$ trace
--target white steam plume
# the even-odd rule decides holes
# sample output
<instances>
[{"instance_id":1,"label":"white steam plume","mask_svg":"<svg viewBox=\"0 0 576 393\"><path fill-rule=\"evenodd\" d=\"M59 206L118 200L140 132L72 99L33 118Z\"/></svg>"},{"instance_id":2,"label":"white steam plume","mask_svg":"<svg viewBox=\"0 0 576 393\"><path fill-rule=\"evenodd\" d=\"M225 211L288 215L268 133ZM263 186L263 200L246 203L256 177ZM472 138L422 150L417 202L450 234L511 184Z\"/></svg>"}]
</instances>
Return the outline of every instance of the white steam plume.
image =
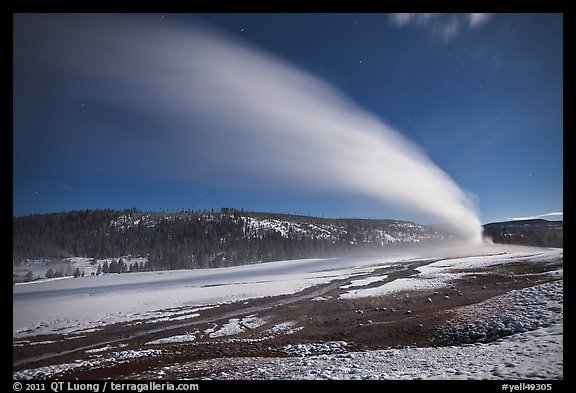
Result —
<instances>
[{"instance_id":1,"label":"white steam plume","mask_svg":"<svg viewBox=\"0 0 576 393\"><path fill-rule=\"evenodd\" d=\"M124 16L105 16L105 24L87 16L44 16L38 22L43 42L37 49L47 66L65 70L78 81L90 78L89 86L83 86L95 100L170 117L182 126L163 135L189 151L206 159L223 159L230 168L257 176L282 178L314 189L353 192L375 198L446 224L464 239L480 243L482 230L479 219L463 191L414 144L323 81L247 44L206 27L166 27L149 20L144 21Z\"/></svg>"}]
</instances>

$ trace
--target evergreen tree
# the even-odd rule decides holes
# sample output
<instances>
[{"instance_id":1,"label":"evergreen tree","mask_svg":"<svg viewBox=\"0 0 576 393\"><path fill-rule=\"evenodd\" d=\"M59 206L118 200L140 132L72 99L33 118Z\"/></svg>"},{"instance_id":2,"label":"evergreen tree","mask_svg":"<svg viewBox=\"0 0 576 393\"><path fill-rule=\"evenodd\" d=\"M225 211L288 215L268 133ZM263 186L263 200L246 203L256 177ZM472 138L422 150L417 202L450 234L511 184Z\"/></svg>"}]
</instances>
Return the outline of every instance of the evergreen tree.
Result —
<instances>
[{"instance_id":1,"label":"evergreen tree","mask_svg":"<svg viewBox=\"0 0 576 393\"><path fill-rule=\"evenodd\" d=\"M31 270L28 270L27 274L25 275L24 282L29 282L33 280L34 278L34 276Z\"/></svg>"},{"instance_id":2,"label":"evergreen tree","mask_svg":"<svg viewBox=\"0 0 576 393\"><path fill-rule=\"evenodd\" d=\"M109 273L120 273L118 262L116 260L112 260L110 263L109 268Z\"/></svg>"},{"instance_id":3,"label":"evergreen tree","mask_svg":"<svg viewBox=\"0 0 576 393\"><path fill-rule=\"evenodd\" d=\"M45 275L46 278L53 278L55 277L55 273L52 268L49 268Z\"/></svg>"}]
</instances>

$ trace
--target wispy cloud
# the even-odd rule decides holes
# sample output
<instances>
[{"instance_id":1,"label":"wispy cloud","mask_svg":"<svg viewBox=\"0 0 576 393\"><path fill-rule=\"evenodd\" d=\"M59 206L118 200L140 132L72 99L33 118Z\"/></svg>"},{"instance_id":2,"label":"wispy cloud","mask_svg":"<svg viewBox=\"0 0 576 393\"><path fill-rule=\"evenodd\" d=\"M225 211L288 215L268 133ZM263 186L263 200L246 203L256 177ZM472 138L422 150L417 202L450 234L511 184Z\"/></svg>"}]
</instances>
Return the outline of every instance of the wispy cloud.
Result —
<instances>
[{"instance_id":1,"label":"wispy cloud","mask_svg":"<svg viewBox=\"0 0 576 393\"><path fill-rule=\"evenodd\" d=\"M527 220L543 218L550 217L563 218L563 212L549 212L551 213L546 213L538 215L522 217L512 217L507 219L510 220L514 220L512 221L521 220Z\"/></svg>"},{"instance_id":2,"label":"wispy cloud","mask_svg":"<svg viewBox=\"0 0 576 393\"><path fill-rule=\"evenodd\" d=\"M485 23L490 19L491 14L487 13L470 13L469 15L468 13L469 24L469 28L474 28L480 26Z\"/></svg>"},{"instance_id":3,"label":"wispy cloud","mask_svg":"<svg viewBox=\"0 0 576 393\"><path fill-rule=\"evenodd\" d=\"M444 42L448 42L455 37L461 32L466 29L475 29L487 23L492 15L488 13L471 13L455 14L433 13L394 13L390 15L390 22L394 25L401 28L409 26L413 26L421 28L426 28L430 30L433 37L439 39Z\"/></svg>"}]
</instances>

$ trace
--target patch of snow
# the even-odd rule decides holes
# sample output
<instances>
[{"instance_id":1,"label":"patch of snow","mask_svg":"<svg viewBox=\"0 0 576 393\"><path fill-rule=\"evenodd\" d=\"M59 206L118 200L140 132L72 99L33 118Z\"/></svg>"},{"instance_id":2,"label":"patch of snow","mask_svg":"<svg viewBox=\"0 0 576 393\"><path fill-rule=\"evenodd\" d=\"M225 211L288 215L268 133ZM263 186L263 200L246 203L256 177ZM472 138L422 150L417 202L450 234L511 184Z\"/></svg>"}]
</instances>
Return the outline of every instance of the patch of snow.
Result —
<instances>
[{"instance_id":1,"label":"patch of snow","mask_svg":"<svg viewBox=\"0 0 576 393\"><path fill-rule=\"evenodd\" d=\"M387 279L388 275L384 275L380 276L370 277L364 279L352 280L349 284L339 287L342 289L346 289L364 286L366 286L375 282L383 281Z\"/></svg>"},{"instance_id":2,"label":"patch of snow","mask_svg":"<svg viewBox=\"0 0 576 393\"><path fill-rule=\"evenodd\" d=\"M214 332L218 326L217 324L214 324L212 328L208 328L203 331L205 333L203 334L208 334L208 335Z\"/></svg>"},{"instance_id":3,"label":"patch of snow","mask_svg":"<svg viewBox=\"0 0 576 393\"><path fill-rule=\"evenodd\" d=\"M289 344L283 347L282 346L282 351L292 356L296 356L301 357L308 356L313 354L322 353L338 353L345 352L348 344L346 341L330 341L328 342L320 343L316 343L294 344L296 345Z\"/></svg>"},{"instance_id":4,"label":"patch of snow","mask_svg":"<svg viewBox=\"0 0 576 393\"><path fill-rule=\"evenodd\" d=\"M46 340L44 341L32 342L28 345L42 345L54 343L58 342L59 341L50 340Z\"/></svg>"},{"instance_id":5,"label":"patch of snow","mask_svg":"<svg viewBox=\"0 0 576 393\"><path fill-rule=\"evenodd\" d=\"M340 295L338 299L352 299L366 297L374 297L381 296L396 292L414 290L429 290L439 288L445 286L447 281L456 277L452 274L449 279L445 274L442 279L438 276L427 278L400 278L377 287L371 288L352 290Z\"/></svg>"},{"instance_id":6,"label":"patch of snow","mask_svg":"<svg viewBox=\"0 0 576 393\"><path fill-rule=\"evenodd\" d=\"M105 346L93 349L88 350L84 351L87 353L97 353L107 351L113 349L114 347L110 345L105 345Z\"/></svg>"},{"instance_id":7,"label":"patch of snow","mask_svg":"<svg viewBox=\"0 0 576 393\"><path fill-rule=\"evenodd\" d=\"M285 322L277 324L270 328L264 331L264 333L279 334L290 334L294 333L299 330L303 329L303 327L295 327L296 322L291 321L287 321L289 322Z\"/></svg>"},{"instance_id":8,"label":"patch of snow","mask_svg":"<svg viewBox=\"0 0 576 393\"><path fill-rule=\"evenodd\" d=\"M73 370L79 368L108 367L116 364L128 362L136 358L157 356L162 354L162 350L154 349L149 349L145 350L130 350L117 352L113 352L110 357L104 358L97 354L88 360L74 362L47 366L38 368L19 371L13 373L13 380L19 380L42 379L53 379L59 375Z\"/></svg>"},{"instance_id":9,"label":"patch of snow","mask_svg":"<svg viewBox=\"0 0 576 393\"><path fill-rule=\"evenodd\" d=\"M155 356L161 354L163 350L151 349L144 350L131 350L116 352L112 353L112 358L117 361L130 360L143 357Z\"/></svg>"},{"instance_id":10,"label":"patch of snow","mask_svg":"<svg viewBox=\"0 0 576 393\"><path fill-rule=\"evenodd\" d=\"M191 342L195 340L196 338L196 334L200 332L197 331L193 333L189 333L182 335L178 335L159 339L155 340L145 343L145 345L154 345L165 344L178 343Z\"/></svg>"},{"instance_id":11,"label":"patch of snow","mask_svg":"<svg viewBox=\"0 0 576 393\"><path fill-rule=\"evenodd\" d=\"M255 315L251 315L241 319L235 318L230 319L227 324L223 325L219 330L209 333L209 338L214 338L234 335L246 332L247 330L254 329L263 325L267 322L263 319L259 318Z\"/></svg>"}]
</instances>

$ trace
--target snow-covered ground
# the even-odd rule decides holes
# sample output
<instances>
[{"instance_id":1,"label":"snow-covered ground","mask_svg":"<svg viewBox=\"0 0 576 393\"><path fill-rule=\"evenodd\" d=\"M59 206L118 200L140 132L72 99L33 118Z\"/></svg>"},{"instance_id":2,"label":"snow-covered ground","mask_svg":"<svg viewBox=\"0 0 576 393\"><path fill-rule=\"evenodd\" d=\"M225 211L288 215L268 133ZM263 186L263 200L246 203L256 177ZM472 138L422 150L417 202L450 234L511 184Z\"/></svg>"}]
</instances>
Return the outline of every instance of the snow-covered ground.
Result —
<instances>
[{"instance_id":1,"label":"snow-covered ground","mask_svg":"<svg viewBox=\"0 0 576 393\"><path fill-rule=\"evenodd\" d=\"M356 275L369 273L377 269L421 257L421 255L390 255L378 257L367 257L293 260L215 269L184 270L91 276L16 284L13 288L13 338L19 338L42 334L79 332L119 322L134 322L169 317L193 318L198 307L216 305L255 298L291 294L316 285L349 278L353 280ZM478 258L472 257L442 260L420 268L421 274L416 279L397 280L377 288L365 289L355 287L372 281L353 281L349 296L367 296L392 289L418 289L421 284L445 285L445 275L456 274L459 267L480 266L513 261L519 257L543 258L562 254L562 249L550 249L486 245L473 250L468 250L468 254L492 254L507 250L506 254Z\"/></svg>"},{"instance_id":2,"label":"snow-covered ground","mask_svg":"<svg viewBox=\"0 0 576 393\"><path fill-rule=\"evenodd\" d=\"M410 258L406 256L391 256L384 258L373 258L310 259L275 262L216 269L184 270L91 276L16 284L13 289L13 338L54 332L69 333L100 327L113 323L155 319L162 315L166 317L184 313L201 306L215 305L255 298L296 293L312 286L369 272L376 268Z\"/></svg>"},{"instance_id":3,"label":"snow-covered ground","mask_svg":"<svg viewBox=\"0 0 576 393\"><path fill-rule=\"evenodd\" d=\"M479 272L494 265L513 263L521 258L537 264L562 257L563 249L553 249L486 245L452 257L429 259L430 255L401 255L369 257L293 260L217 269L137 273L118 275L89 276L18 284L13 287L13 337L15 346L27 344L36 334L69 333L79 334L116 322L135 323L191 319L198 317L202 311L230 302L294 293L313 286L338 281L344 297L362 297L385 294L405 289L437 288L448 284L450 279L461 276L463 269L473 269ZM205 360L186 365L173 365L181 368L228 369L210 376L218 379L563 379L563 290L562 269L548 272L555 281L510 292L462 310L452 322L453 333L475 341L488 337L499 337L495 341L437 348L406 348L350 353L345 341L295 344L282 348L291 358L232 358ZM15 379L51 377L76 368L105 367L142 356L161 356L163 349L121 350L122 343L89 349L87 360L13 373ZM235 335L264 326L268 321L250 313L204 330L196 330L147 342L146 346L191 342L202 336L233 341ZM369 277L374 270L416 260L423 262L415 276L378 284L390 278L378 272ZM301 328L287 321L262 331L264 335L288 334ZM160 369L157 374L178 370Z\"/></svg>"},{"instance_id":4,"label":"snow-covered ground","mask_svg":"<svg viewBox=\"0 0 576 393\"><path fill-rule=\"evenodd\" d=\"M80 274L84 274L84 276L89 276L97 273L98 265L102 266L105 262L109 264L113 261L117 261L121 259L129 266L134 263L139 264L145 264L147 261L147 257L136 257L128 255L117 258L110 258L98 259L82 257L70 257L57 260L51 259L45 259L29 260L24 263L13 265L13 280L18 283L23 283L26 275L31 272L33 280L58 280L63 278L67 278L73 275L77 268ZM54 272L60 271L65 277L49 278L45 278L49 268Z\"/></svg>"}]
</instances>

